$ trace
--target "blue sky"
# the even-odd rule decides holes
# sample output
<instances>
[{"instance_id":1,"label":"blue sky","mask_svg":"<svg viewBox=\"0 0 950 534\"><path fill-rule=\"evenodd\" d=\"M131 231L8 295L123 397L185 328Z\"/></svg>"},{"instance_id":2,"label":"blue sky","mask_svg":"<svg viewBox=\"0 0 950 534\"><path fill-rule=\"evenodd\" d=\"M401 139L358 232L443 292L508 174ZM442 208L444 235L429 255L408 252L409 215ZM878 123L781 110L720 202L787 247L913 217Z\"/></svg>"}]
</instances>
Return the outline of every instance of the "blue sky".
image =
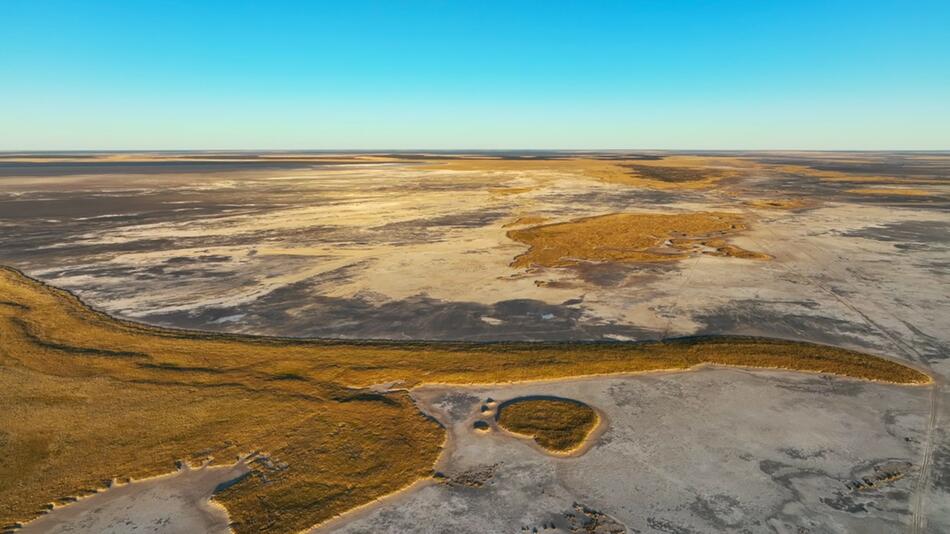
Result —
<instances>
[{"instance_id":1,"label":"blue sky","mask_svg":"<svg viewBox=\"0 0 950 534\"><path fill-rule=\"evenodd\" d=\"M687 148L950 149L950 2L723 1L533 2L330 2L94 1L6 0L0 3L0 149L355 148Z\"/></svg>"}]
</instances>

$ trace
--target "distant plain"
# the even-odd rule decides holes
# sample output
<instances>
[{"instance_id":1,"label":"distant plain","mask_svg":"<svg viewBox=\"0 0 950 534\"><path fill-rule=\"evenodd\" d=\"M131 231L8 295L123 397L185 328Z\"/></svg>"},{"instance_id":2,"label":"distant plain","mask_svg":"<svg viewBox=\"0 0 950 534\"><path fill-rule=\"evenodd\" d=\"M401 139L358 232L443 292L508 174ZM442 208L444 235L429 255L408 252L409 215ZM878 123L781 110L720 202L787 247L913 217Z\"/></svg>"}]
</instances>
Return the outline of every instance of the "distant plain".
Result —
<instances>
[{"instance_id":1,"label":"distant plain","mask_svg":"<svg viewBox=\"0 0 950 534\"><path fill-rule=\"evenodd\" d=\"M299 530L427 475L439 451L439 427L418 413L416 406L449 430L440 461L459 481L472 479L451 469L476 469L480 490L447 483L404 497L403 519L454 494L467 503L459 518L483 515L482 497L511 487L510 470L471 463L482 454L536 467L579 459L531 460L494 438L472 434L436 408L421 382L456 382L438 395L464 395L466 384L582 375L643 369L602 363L614 343L646 342L688 336L759 336L827 345L879 356L931 375L933 384L908 388L870 384L855 390L869 412L843 401L841 413L809 421L795 407L829 394L820 387L763 372L764 381L712 370L696 371L705 379L663 378L665 391L692 381L707 389L681 393L678 402L734 386L751 397L765 395L796 432L747 438L758 445L747 452L766 475L760 491L772 504L751 504L733 479L708 494L710 480L680 486L666 498L687 510L694 499L716 512L667 513L645 499L629 510L595 491L581 512L565 497L591 481L579 475L549 483L561 508L531 519L571 533L572 516L665 532L728 531L768 524L775 530L809 528L821 533L860 524L873 531L937 532L950 524L950 449L946 432L950 297L946 290L950 259L950 154L937 152L510 152L29 153L0 155L0 262L54 286L70 290L99 311L146 324L219 333L350 340L489 342L482 350L499 354L486 362L467 361L455 348L418 348L430 357L459 359L423 381L411 378L421 369L409 356L390 355L378 366L339 361L324 371L298 357L255 360L260 377L228 359L156 361L131 373L147 383L181 374L169 365L207 369L188 376L213 383L214 370L231 373L227 388L254 386L246 413L268 395L303 394L314 379L321 399L298 399L295 403L341 402L341 423L373 399L340 400L354 392L336 389L390 384L377 391L394 421L414 413L400 447L421 447L420 462L391 479L374 472L365 489L334 491L317 475L291 479L328 507L282 508L276 500L265 517L244 482L220 494L239 530ZM649 378L597 378L588 386L519 386L510 395L575 392L616 420L584 456L595 472L632 445L613 388L634 391ZM828 431L827 423L860 413L855 443L841 435L827 442L820 476L840 485L840 492L788 482L817 472L820 447L778 471L771 467L792 436ZM54 378L54 345L13 354L7 342L4 373L38 372L37 387ZM223 455L246 454L241 439L295 459L294 445L275 443L265 420L241 423L261 430L236 434L231 445L216 445ZM844 473L871 467L896 475L870 488L853 489ZM384 505L355 521L373 532L400 529ZM115 476L162 473L176 452L168 450ZM756 407L739 404L709 417L740 420ZM129 379L123 364L109 363L103 381ZM511 342L542 342L543 357L517 356L527 346ZM3 317L19 314L14 293L3 293ZM378 447L400 440L380 419ZM552 342L595 342L603 349L557 348ZM476 524L432 521L432 531ZM152 384L137 384L146 411ZM862 435L881 444L862 455ZM700 440L685 425L676 441ZM856 371L838 374L900 382ZM498 512L513 524L518 506ZM10 459L31 451L15 444ZM207 396L208 409L229 411ZM201 459L200 451L183 451L181 457ZM23 327L12 320L8 340ZM365 350L343 343L343 353Z\"/></svg>"}]
</instances>

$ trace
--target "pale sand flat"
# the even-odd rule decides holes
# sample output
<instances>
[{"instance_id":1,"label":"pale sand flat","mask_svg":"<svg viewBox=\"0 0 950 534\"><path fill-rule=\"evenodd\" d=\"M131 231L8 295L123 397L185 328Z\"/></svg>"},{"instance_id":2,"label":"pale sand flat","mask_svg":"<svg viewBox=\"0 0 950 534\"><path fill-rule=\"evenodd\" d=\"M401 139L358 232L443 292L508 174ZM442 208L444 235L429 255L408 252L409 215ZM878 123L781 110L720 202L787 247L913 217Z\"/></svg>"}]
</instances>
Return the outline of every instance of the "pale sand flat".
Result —
<instances>
[{"instance_id":1,"label":"pale sand flat","mask_svg":"<svg viewBox=\"0 0 950 534\"><path fill-rule=\"evenodd\" d=\"M197 468L186 467L174 473L119 485L68 505L56 508L47 514L25 525L17 534L48 534L59 533L82 534L121 534L131 532L161 533L165 534L230 533L227 510L209 500L217 487L240 478L249 472L249 465L243 460L229 466L205 466Z\"/></svg>"}]
</instances>

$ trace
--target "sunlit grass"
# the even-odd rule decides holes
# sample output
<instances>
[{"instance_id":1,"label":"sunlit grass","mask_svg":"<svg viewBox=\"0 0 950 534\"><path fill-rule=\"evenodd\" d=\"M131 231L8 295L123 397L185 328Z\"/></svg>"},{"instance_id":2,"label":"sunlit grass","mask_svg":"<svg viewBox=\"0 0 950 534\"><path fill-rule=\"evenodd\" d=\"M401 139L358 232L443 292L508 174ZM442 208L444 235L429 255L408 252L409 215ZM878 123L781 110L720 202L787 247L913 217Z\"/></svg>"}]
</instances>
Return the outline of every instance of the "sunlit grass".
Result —
<instances>
[{"instance_id":1,"label":"sunlit grass","mask_svg":"<svg viewBox=\"0 0 950 534\"><path fill-rule=\"evenodd\" d=\"M515 399L500 405L497 419L499 426L511 432L531 437L543 448L556 453L567 453L581 446L593 429L597 426L599 417L593 409L582 403L573 400L547 397L541 398L528 397Z\"/></svg>"},{"instance_id":2,"label":"sunlit grass","mask_svg":"<svg viewBox=\"0 0 950 534\"><path fill-rule=\"evenodd\" d=\"M748 229L742 215L718 212L671 213L618 213L508 231L507 237L531 246L529 250L515 259L511 266L518 267L542 266L547 267L562 267L576 265L581 262L661 262L682 259L692 252L755 259L768 259L767 255L745 250L729 243L724 239Z\"/></svg>"},{"instance_id":3,"label":"sunlit grass","mask_svg":"<svg viewBox=\"0 0 950 534\"><path fill-rule=\"evenodd\" d=\"M102 487L114 477L141 477L169 472L175 460L213 457L216 463L232 462L239 454L263 450L277 467L259 466L253 475L223 491L217 498L227 506L238 532L291 532L306 528L429 476L445 436L443 428L418 410L406 392L374 393L364 387L396 381L409 388L426 383L493 383L660 370L684 370L704 363L819 372L903 384L921 384L931 380L925 374L892 361L834 347L754 338L709 338L647 343L530 344L400 343L298 340L166 330L118 320L91 310L70 294L29 279L11 269L0 269L0 446L0 524L32 518L43 504Z\"/></svg>"},{"instance_id":4,"label":"sunlit grass","mask_svg":"<svg viewBox=\"0 0 950 534\"><path fill-rule=\"evenodd\" d=\"M884 195L907 196L912 196L916 197L923 196L933 196L933 192L921 189L893 187L881 187L877 188L859 188L849 189L845 192L866 195Z\"/></svg>"}]
</instances>

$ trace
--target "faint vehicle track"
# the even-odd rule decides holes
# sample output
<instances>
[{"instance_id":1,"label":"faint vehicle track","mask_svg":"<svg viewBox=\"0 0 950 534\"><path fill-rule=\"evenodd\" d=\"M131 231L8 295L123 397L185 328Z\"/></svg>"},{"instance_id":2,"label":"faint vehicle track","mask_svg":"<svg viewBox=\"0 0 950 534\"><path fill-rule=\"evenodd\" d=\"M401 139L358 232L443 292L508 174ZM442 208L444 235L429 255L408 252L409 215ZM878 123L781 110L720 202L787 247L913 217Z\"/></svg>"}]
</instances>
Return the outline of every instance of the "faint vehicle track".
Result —
<instances>
[{"instance_id":1,"label":"faint vehicle track","mask_svg":"<svg viewBox=\"0 0 950 534\"><path fill-rule=\"evenodd\" d=\"M914 486L914 494L912 504L912 519L908 529L911 534L920 534L927 525L927 519L924 510L924 496L927 491L932 474L932 470L935 435L939 418L944 380L942 376L933 373L929 373L934 381L930 386L930 401L929 416L921 452L921 461L917 479ZM838 302L861 317L867 324L891 341L894 346L906 356L926 365L924 356L911 345L905 342L859 309L847 299L814 278L804 274L773 255L777 264L794 276L811 286L831 296ZM816 245L800 243L797 250L808 258L813 264L817 265L817 259L807 251L806 247ZM745 235L760 251L767 252L767 248L751 236ZM760 227L777 239L780 238L765 224ZM750 208L742 207L743 213L752 219L753 213ZM886 311L892 318L898 319Z\"/></svg>"},{"instance_id":2,"label":"faint vehicle track","mask_svg":"<svg viewBox=\"0 0 950 534\"><path fill-rule=\"evenodd\" d=\"M664 340L668 338L675 318L675 314L679 307L680 298L683 292L689 284L690 279L698 264L702 258L702 254L699 254L694 261L690 262L688 266L684 270L684 279L677 292L674 298L673 303L669 311L669 315L666 326L659 339Z\"/></svg>"},{"instance_id":3,"label":"faint vehicle track","mask_svg":"<svg viewBox=\"0 0 950 534\"><path fill-rule=\"evenodd\" d=\"M923 455L917 480L914 489L913 514L909 532L916 534L922 533L927 524L927 518L924 513L924 496L928 489L928 485L932 474L933 464L934 437L939 419L941 393L943 388L943 378L935 378L935 384L931 386L930 399L930 415L928 423L927 433L923 448Z\"/></svg>"}]
</instances>

